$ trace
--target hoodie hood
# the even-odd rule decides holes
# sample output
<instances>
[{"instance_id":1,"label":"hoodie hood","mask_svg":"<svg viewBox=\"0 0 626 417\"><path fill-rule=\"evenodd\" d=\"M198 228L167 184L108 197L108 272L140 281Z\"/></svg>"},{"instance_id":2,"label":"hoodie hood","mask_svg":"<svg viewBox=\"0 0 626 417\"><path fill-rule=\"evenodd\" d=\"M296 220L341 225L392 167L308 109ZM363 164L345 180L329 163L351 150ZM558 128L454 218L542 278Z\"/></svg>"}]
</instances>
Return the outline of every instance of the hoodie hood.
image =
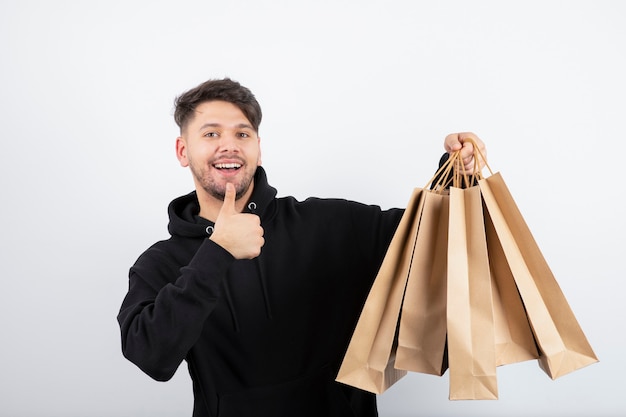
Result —
<instances>
[{"instance_id":1,"label":"hoodie hood","mask_svg":"<svg viewBox=\"0 0 626 417\"><path fill-rule=\"evenodd\" d=\"M171 202L168 208L169 221L168 230L171 235L189 238L200 238L209 236L212 231L213 222L199 217L198 215L200 208L196 192L196 190L186 195L177 198ZM275 205L272 204L277 193L276 189L269 185L265 171L262 167L257 167L254 178L254 187L252 195L246 206L245 212L256 214L260 216L262 220L266 220L275 214Z\"/></svg>"}]
</instances>

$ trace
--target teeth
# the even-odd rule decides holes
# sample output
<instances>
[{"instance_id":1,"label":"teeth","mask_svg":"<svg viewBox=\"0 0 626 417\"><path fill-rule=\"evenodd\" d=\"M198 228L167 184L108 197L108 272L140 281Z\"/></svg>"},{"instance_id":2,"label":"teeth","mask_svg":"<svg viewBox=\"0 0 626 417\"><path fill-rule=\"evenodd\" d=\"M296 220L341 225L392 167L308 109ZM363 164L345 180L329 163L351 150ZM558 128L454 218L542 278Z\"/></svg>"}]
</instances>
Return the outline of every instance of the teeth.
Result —
<instances>
[{"instance_id":1,"label":"teeth","mask_svg":"<svg viewBox=\"0 0 626 417\"><path fill-rule=\"evenodd\" d=\"M215 164L215 167L219 169L237 169L241 167L241 164L235 163L218 163L220 164Z\"/></svg>"}]
</instances>

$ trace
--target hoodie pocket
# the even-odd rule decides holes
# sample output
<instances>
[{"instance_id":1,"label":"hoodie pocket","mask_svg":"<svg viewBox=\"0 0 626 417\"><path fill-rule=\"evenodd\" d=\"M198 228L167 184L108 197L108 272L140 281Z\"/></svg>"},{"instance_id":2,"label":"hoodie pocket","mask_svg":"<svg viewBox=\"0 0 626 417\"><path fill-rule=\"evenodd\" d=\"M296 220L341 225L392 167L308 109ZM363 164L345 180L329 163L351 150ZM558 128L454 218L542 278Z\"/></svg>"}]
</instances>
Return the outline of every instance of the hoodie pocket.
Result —
<instances>
[{"instance_id":1,"label":"hoodie pocket","mask_svg":"<svg viewBox=\"0 0 626 417\"><path fill-rule=\"evenodd\" d=\"M328 366L316 372L284 383L268 386L258 387L233 393L218 394L218 417L244 417L248 416L261 417L318 417L322 416L335 417L356 417L338 385L332 378Z\"/></svg>"}]
</instances>

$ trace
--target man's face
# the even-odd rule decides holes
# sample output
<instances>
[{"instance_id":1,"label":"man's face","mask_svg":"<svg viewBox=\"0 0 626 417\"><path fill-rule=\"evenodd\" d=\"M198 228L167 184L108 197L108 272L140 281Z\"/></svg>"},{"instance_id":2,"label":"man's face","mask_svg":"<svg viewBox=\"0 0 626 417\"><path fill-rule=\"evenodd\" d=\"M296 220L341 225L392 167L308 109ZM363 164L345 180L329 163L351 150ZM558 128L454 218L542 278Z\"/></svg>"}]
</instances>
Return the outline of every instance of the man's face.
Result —
<instances>
[{"instance_id":1,"label":"man's face","mask_svg":"<svg viewBox=\"0 0 626 417\"><path fill-rule=\"evenodd\" d=\"M189 166L192 172L197 191L206 193L207 197L223 200L227 183L231 183L236 186L237 198L245 197L249 198L256 169L261 164L260 151L260 138L248 120L237 106L231 103L223 101L211 101L200 104L196 109L195 114L177 140L177 156L182 166Z\"/></svg>"}]
</instances>

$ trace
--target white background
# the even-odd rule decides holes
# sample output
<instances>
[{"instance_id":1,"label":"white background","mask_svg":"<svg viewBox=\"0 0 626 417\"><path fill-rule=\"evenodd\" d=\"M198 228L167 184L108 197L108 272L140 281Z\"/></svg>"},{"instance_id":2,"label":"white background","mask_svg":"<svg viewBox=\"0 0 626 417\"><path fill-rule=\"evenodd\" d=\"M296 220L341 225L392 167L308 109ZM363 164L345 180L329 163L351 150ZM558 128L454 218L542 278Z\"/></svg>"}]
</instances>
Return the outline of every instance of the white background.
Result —
<instances>
[{"instance_id":1,"label":"white background","mask_svg":"<svg viewBox=\"0 0 626 417\"><path fill-rule=\"evenodd\" d=\"M434 171L446 133L474 130L488 145L491 169L501 172L601 362L552 381L532 361L498 368L499 401L448 401L448 377L411 374L379 397L381 416L626 416L623 382L625 373L624 190L626 91L626 3L618 1L427 1L393 0L315 1L1 0L0 5L0 222L0 416L191 416L192 388L184 366L169 383L154 382L122 357L116 315L126 290L128 268L149 244L166 237L166 206L172 198L192 190L191 176L175 160L174 141L178 132L171 116L174 96L209 78L230 76L254 90L266 114L260 129L264 164L280 195L344 197L387 207L404 206L413 187L425 185Z\"/></svg>"}]
</instances>

